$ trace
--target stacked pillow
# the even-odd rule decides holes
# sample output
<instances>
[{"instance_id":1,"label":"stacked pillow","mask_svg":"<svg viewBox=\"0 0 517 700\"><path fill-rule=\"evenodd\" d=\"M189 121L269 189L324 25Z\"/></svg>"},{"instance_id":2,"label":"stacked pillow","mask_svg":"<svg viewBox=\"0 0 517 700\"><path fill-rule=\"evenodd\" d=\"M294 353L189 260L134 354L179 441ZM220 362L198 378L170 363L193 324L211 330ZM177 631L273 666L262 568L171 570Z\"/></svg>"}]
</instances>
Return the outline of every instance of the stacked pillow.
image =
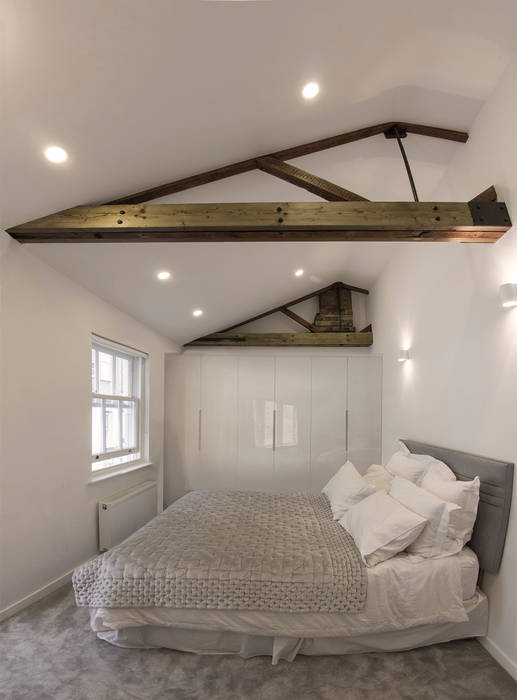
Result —
<instances>
[{"instance_id":1,"label":"stacked pillow","mask_svg":"<svg viewBox=\"0 0 517 700\"><path fill-rule=\"evenodd\" d=\"M420 483L427 469L428 465L427 461L415 458L409 455L404 454L402 451L397 451L390 459L386 465L387 471L394 475L404 478L416 484Z\"/></svg>"},{"instance_id":2,"label":"stacked pillow","mask_svg":"<svg viewBox=\"0 0 517 700\"><path fill-rule=\"evenodd\" d=\"M427 472L422 481L422 487L429 492L450 503L456 504L457 508L451 512L446 539L443 548L443 556L457 553L466 545L471 538L476 517L479 500L480 481L478 477L471 481L450 481L438 478L433 472Z\"/></svg>"},{"instance_id":3,"label":"stacked pillow","mask_svg":"<svg viewBox=\"0 0 517 700\"><path fill-rule=\"evenodd\" d=\"M339 520L349 508L375 492L375 486L367 483L359 473L351 462L347 461L330 480L321 491L328 497L333 515L335 520Z\"/></svg>"},{"instance_id":4,"label":"stacked pillow","mask_svg":"<svg viewBox=\"0 0 517 700\"><path fill-rule=\"evenodd\" d=\"M402 477L420 486L425 475L432 474L437 478L452 481L456 480L454 473L446 464L428 455L419 455L410 453L406 446L401 441L400 448L391 458L385 467L376 464L372 464L364 476L366 482L375 486L377 490L384 490L389 491L394 475Z\"/></svg>"},{"instance_id":5,"label":"stacked pillow","mask_svg":"<svg viewBox=\"0 0 517 700\"><path fill-rule=\"evenodd\" d=\"M369 468L363 478L369 484L374 486L377 491L389 491L393 478L393 474L388 471L384 466L373 464Z\"/></svg>"},{"instance_id":6,"label":"stacked pillow","mask_svg":"<svg viewBox=\"0 0 517 700\"><path fill-rule=\"evenodd\" d=\"M413 455L402 442L399 451L394 454L385 467L372 464L363 478L349 461L345 464L323 489L329 499L334 517L352 536L365 564L371 567L405 550L414 555L425 558L447 556L459 552L470 539L476 516L479 497L479 478L469 481L457 481L454 472L442 462L427 455Z\"/></svg>"},{"instance_id":7,"label":"stacked pillow","mask_svg":"<svg viewBox=\"0 0 517 700\"><path fill-rule=\"evenodd\" d=\"M425 558L438 556L444 545L448 530L451 512L460 508L458 505L445 501L404 478L395 476L390 488L390 495L396 500L407 508L425 518L426 522L425 527L415 540L411 542L407 548L408 552Z\"/></svg>"},{"instance_id":8,"label":"stacked pillow","mask_svg":"<svg viewBox=\"0 0 517 700\"><path fill-rule=\"evenodd\" d=\"M425 518L407 508L383 491L379 491L363 500L348 510L338 522L353 538L363 561L369 568L393 556L406 549L422 532L427 522Z\"/></svg>"}]
</instances>

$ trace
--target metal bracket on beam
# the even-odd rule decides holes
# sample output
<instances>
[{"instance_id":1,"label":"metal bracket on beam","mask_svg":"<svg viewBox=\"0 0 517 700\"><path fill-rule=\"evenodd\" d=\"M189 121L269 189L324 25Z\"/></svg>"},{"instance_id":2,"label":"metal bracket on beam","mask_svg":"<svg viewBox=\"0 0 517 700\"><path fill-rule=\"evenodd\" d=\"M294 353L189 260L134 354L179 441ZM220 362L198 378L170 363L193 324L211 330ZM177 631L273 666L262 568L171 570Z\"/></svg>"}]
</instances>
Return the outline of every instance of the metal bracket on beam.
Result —
<instances>
[{"instance_id":1,"label":"metal bracket on beam","mask_svg":"<svg viewBox=\"0 0 517 700\"><path fill-rule=\"evenodd\" d=\"M407 136L407 132L406 128L396 125L394 125L387 129L384 133L385 138L389 139L406 138Z\"/></svg>"},{"instance_id":2,"label":"metal bracket on beam","mask_svg":"<svg viewBox=\"0 0 517 700\"><path fill-rule=\"evenodd\" d=\"M504 202L496 202L490 201L486 202L478 201L473 201L468 203L469 208L473 219L474 226L510 226L512 225L509 213Z\"/></svg>"}]
</instances>

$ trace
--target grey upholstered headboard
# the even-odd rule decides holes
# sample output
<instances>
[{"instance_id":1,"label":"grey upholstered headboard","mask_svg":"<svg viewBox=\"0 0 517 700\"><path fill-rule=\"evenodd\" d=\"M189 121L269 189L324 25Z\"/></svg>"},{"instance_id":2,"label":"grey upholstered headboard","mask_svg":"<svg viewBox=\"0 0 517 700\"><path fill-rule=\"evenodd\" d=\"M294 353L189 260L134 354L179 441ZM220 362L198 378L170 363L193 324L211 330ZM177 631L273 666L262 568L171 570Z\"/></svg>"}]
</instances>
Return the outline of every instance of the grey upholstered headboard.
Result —
<instances>
[{"instance_id":1,"label":"grey upholstered headboard","mask_svg":"<svg viewBox=\"0 0 517 700\"><path fill-rule=\"evenodd\" d=\"M460 480L470 480L478 475L480 479L480 498L477 516L472 538L469 545L477 554L481 570L493 573L498 571L502 558L511 504L513 480L514 464L441 447L404 439L404 443L412 453L431 455L447 464Z\"/></svg>"}]
</instances>

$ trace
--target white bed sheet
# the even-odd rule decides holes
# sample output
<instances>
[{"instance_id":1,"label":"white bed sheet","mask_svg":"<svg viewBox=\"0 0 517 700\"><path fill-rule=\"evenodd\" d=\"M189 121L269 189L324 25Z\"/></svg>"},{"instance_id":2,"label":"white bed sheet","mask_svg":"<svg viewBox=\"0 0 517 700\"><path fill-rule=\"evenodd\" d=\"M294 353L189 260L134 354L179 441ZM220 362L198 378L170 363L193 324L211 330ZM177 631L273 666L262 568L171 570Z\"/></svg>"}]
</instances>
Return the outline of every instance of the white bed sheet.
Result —
<instances>
[{"instance_id":1,"label":"white bed sheet","mask_svg":"<svg viewBox=\"0 0 517 700\"><path fill-rule=\"evenodd\" d=\"M98 637L117 646L132 648L167 648L191 653L212 655L231 654L246 658L261 655L271 656L272 665L277 664L279 660L293 661L297 655L341 655L354 653L400 651L453 640L487 635L488 609L486 596L478 589L473 597L464 604L469 621L459 623L449 622L416 626L407 629L350 636L316 637L268 636L226 631L209 631L202 629L190 629L152 625L99 632Z\"/></svg>"},{"instance_id":2,"label":"white bed sheet","mask_svg":"<svg viewBox=\"0 0 517 700\"><path fill-rule=\"evenodd\" d=\"M440 559L417 560L406 554L399 555L367 570L368 580L367 602L361 613L289 613L254 611L159 608L91 608L91 628L109 641L108 631L147 626L157 626L216 632L237 632L252 635L259 635L320 638L352 636L401 630L429 624L468 622L468 617L463 601L474 597L478 568L477 557L466 547L460 554Z\"/></svg>"}]
</instances>

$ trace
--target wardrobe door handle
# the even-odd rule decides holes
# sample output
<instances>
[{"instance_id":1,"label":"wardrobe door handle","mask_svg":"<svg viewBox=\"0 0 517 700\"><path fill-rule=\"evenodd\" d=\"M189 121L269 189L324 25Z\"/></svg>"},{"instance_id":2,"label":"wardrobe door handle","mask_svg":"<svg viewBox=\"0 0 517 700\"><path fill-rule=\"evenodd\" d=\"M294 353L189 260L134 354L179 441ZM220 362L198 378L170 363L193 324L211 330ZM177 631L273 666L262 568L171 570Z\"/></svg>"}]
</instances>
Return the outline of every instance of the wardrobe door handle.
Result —
<instances>
[{"instance_id":1,"label":"wardrobe door handle","mask_svg":"<svg viewBox=\"0 0 517 700\"><path fill-rule=\"evenodd\" d=\"M347 459L348 459L349 439L349 410L345 408L345 446Z\"/></svg>"},{"instance_id":2,"label":"wardrobe door handle","mask_svg":"<svg viewBox=\"0 0 517 700\"><path fill-rule=\"evenodd\" d=\"M198 414L198 451L201 451L202 439L202 409L199 409Z\"/></svg>"},{"instance_id":3,"label":"wardrobe door handle","mask_svg":"<svg viewBox=\"0 0 517 700\"><path fill-rule=\"evenodd\" d=\"M273 433L272 450L275 451L276 449L276 416L277 412L274 408L273 415Z\"/></svg>"}]
</instances>

